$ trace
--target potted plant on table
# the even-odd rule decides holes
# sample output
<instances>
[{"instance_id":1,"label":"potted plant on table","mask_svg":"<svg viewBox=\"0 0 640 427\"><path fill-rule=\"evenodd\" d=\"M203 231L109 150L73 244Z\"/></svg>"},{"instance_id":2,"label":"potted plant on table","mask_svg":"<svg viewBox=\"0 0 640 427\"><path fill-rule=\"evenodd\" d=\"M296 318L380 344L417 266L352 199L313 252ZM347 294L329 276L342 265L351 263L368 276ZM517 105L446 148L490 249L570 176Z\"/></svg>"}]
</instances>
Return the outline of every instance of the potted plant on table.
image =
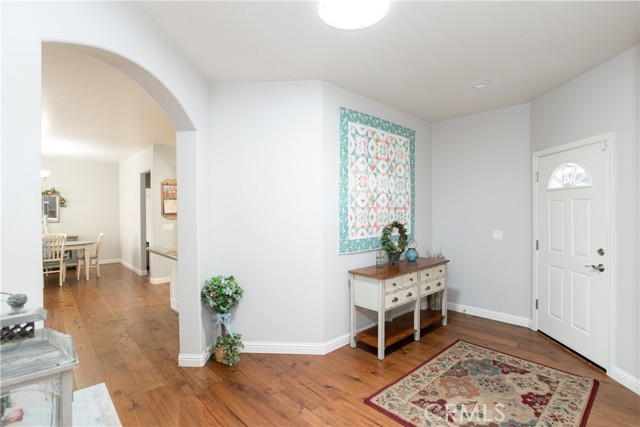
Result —
<instances>
[{"instance_id":1,"label":"potted plant on table","mask_svg":"<svg viewBox=\"0 0 640 427\"><path fill-rule=\"evenodd\" d=\"M216 360L227 365L235 365L239 360L239 350L245 347L241 339L241 334L233 333L230 322L231 316L230 310L237 305L243 294L243 289L239 286L235 277L231 276L226 277L220 276L215 276L205 282L201 292L201 298L214 313L213 317L217 326L217 336L215 342L215 351Z\"/></svg>"}]
</instances>

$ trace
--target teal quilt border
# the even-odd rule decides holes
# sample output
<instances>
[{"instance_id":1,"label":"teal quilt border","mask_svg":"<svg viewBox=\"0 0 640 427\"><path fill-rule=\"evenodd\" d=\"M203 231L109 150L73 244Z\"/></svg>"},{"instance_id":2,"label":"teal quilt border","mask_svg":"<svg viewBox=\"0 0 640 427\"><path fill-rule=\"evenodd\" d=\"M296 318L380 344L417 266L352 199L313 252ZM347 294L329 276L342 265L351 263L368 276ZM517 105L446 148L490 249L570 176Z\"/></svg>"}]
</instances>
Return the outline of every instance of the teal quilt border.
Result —
<instances>
[{"instance_id":1,"label":"teal quilt border","mask_svg":"<svg viewBox=\"0 0 640 427\"><path fill-rule=\"evenodd\" d=\"M356 110L340 107L340 179L339 202L339 254L344 254L368 251L380 248L380 236L356 239L349 238L349 168L349 122L363 125L409 139L410 151L409 163L410 167L410 217L408 231L410 239L414 237L415 203L415 131L411 129Z\"/></svg>"}]
</instances>

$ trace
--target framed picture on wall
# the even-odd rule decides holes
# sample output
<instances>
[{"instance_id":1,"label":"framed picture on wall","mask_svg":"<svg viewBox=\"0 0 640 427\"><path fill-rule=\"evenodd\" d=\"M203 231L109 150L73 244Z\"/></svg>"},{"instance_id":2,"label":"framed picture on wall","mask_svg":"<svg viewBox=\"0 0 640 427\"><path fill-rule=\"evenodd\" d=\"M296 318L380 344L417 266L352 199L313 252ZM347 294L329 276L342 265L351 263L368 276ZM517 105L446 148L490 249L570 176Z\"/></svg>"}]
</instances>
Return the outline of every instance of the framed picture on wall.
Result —
<instances>
[{"instance_id":1,"label":"framed picture on wall","mask_svg":"<svg viewBox=\"0 0 640 427\"><path fill-rule=\"evenodd\" d=\"M42 210L43 214L46 218L47 222L55 223L60 221L59 213L60 211L60 199L58 195L42 195Z\"/></svg>"},{"instance_id":2,"label":"framed picture on wall","mask_svg":"<svg viewBox=\"0 0 640 427\"><path fill-rule=\"evenodd\" d=\"M167 179L161 182L161 212L162 216L168 219L177 219L177 183L175 179Z\"/></svg>"}]
</instances>

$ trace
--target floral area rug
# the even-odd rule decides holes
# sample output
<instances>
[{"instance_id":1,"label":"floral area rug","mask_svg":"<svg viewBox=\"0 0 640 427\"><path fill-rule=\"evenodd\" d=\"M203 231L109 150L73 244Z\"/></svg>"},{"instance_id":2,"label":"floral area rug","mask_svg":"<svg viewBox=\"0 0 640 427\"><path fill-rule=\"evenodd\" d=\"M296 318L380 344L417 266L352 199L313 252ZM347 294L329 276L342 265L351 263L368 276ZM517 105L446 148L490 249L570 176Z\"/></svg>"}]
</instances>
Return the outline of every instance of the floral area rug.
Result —
<instances>
[{"instance_id":1,"label":"floral area rug","mask_svg":"<svg viewBox=\"0 0 640 427\"><path fill-rule=\"evenodd\" d=\"M403 377L365 399L366 403L406 426L488 426L492 427L541 426L584 426L599 384L595 379L584 378L462 341L458 341Z\"/></svg>"}]
</instances>

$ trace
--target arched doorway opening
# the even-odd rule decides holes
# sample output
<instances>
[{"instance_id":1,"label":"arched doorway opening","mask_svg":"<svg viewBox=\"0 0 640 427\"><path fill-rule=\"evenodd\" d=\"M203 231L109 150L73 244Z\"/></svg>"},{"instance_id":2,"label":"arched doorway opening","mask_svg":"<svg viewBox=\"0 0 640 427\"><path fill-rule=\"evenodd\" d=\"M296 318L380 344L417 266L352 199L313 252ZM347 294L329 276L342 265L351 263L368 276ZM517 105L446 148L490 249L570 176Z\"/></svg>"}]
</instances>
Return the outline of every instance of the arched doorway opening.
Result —
<instances>
[{"instance_id":1,"label":"arched doorway opening","mask_svg":"<svg viewBox=\"0 0 640 427\"><path fill-rule=\"evenodd\" d=\"M174 127L176 144L175 150L176 154L180 149L177 143L179 139L181 147L195 144L197 134L191 121L178 101L168 89L149 72L131 61L121 56L105 50L83 45L64 43L44 42L43 47L43 52L46 47L55 46L75 51L97 60L127 76L145 92L154 99ZM140 253L136 253L135 258L139 262L122 262L140 275L144 274L142 268L145 263ZM123 246L132 246L144 249L145 244L143 236L136 236L138 240L129 245L123 242ZM185 320L179 311L180 331L187 328L183 325ZM143 217L143 212L136 212L135 219ZM180 201L186 212L189 212L188 205ZM184 354L182 341L180 355ZM140 228L143 224L136 224L135 228ZM182 361L179 355L179 364L184 365ZM134 206L134 210L141 206Z\"/></svg>"},{"instance_id":2,"label":"arched doorway opening","mask_svg":"<svg viewBox=\"0 0 640 427\"><path fill-rule=\"evenodd\" d=\"M2 132L0 182L2 197L0 216L0 275L3 291L26 294L32 306L43 306L42 278L40 170L41 166L41 77L42 43L53 42L67 43L81 48L98 49L91 52L129 76L148 92L162 107L176 128L178 181L180 185L178 249L180 253L180 304L185 308L179 317L180 352L177 359L181 366L203 366L209 356L205 352L211 321L200 302L199 289L205 278L211 275L210 206L206 201L211 192L210 162L211 84L185 55L156 27L136 4L117 2L61 3L40 3L36 5L19 2L4 2L0 8L3 47L2 52Z\"/></svg>"}]
</instances>

